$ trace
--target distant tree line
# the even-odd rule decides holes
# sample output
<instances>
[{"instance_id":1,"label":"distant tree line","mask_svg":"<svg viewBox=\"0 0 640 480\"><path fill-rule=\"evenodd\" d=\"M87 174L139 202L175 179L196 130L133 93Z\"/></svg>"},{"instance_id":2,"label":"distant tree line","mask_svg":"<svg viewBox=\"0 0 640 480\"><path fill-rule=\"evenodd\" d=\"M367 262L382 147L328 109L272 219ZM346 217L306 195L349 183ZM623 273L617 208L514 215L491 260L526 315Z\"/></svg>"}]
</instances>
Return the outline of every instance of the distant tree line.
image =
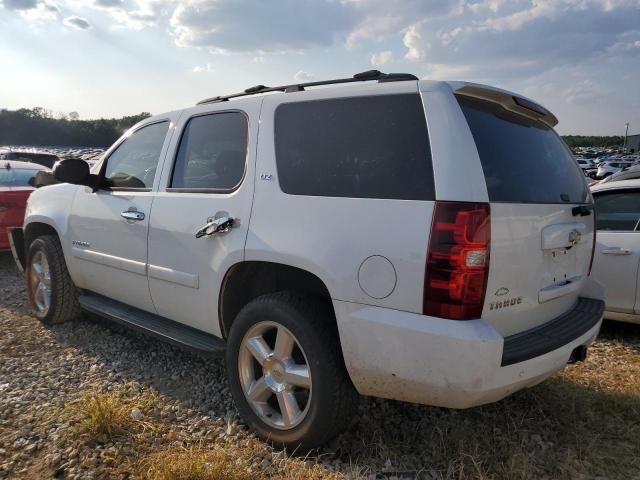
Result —
<instances>
[{"instance_id":1,"label":"distant tree line","mask_svg":"<svg viewBox=\"0 0 640 480\"><path fill-rule=\"evenodd\" d=\"M51 111L40 107L30 109L23 108L15 111L0 108L0 145L60 146L108 147L130 127L141 120L147 118L151 114L144 112L138 115L108 119L86 120L79 120L76 112L54 115Z\"/></svg>"},{"instance_id":2,"label":"distant tree line","mask_svg":"<svg viewBox=\"0 0 640 480\"><path fill-rule=\"evenodd\" d=\"M623 148L624 137L620 136L590 136L568 135L562 137L569 147L616 147Z\"/></svg>"},{"instance_id":3,"label":"distant tree line","mask_svg":"<svg viewBox=\"0 0 640 480\"><path fill-rule=\"evenodd\" d=\"M0 109L0 145L67 146L108 147L130 127L141 120L151 116L146 112L132 116L127 116L120 118L89 120L79 120L76 112L55 115L49 110L39 107L34 108L14 110ZM562 137L569 147L623 147L623 136L589 136L569 135Z\"/></svg>"}]
</instances>

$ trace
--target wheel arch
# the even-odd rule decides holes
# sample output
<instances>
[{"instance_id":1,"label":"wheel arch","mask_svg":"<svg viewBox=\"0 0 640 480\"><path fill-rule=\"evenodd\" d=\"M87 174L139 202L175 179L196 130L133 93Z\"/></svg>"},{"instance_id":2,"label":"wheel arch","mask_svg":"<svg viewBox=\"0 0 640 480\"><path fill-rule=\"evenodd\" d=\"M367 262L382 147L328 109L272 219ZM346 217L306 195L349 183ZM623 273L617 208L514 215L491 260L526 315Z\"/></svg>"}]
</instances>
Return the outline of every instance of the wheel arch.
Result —
<instances>
[{"instance_id":1,"label":"wheel arch","mask_svg":"<svg viewBox=\"0 0 640 480\"><path fill-rule=\"evenodd\" d=\"M39 237L45 235L56 235L59 239L61 238L57 230L54 226L49 223L45 222L41 220L37 220L29 223L24 226L23 233L25 245L25 251L28 251L29 247L34 240Z\"/></svg>"},{"instance_id":2,"label":"wheel arch","mask_svg":"<svg viewBox=\"0 0 640 480\"><path fill-rule=\"evenodd\" d=\"M291 291L326 298L331 304L331 310L334 315L333 321L335 325L335 314L327 286L318 276L306 270L280 263L260 261L245 261L236 264L228 269L223 280L219 298L219 316L220 328L223 338L227 338L232 324L237 315L243 307L253 299L266 294L284 291Z\"/></svg>"}]
</instances>

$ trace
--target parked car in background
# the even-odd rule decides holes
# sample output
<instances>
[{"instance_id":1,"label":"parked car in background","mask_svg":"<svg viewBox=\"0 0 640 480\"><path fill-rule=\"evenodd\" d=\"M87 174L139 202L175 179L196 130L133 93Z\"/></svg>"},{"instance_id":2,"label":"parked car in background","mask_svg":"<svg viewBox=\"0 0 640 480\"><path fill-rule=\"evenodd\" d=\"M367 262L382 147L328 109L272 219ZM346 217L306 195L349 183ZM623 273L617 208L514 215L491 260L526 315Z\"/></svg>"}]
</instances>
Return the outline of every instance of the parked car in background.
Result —
<instances>
[{"instance_id":1,"label":"parked car in background","mask_svg":"<svg viewBox=\"0 0 640 480\"><path fill-rule=\"evenodd\" d=\"M639 292L640 258L640 179L603 182L591 188L597 214L597 230L595 254L591 275L599 282L605 285L605 318L635 323L640 323L640 296Z\"/></svg>"},{"instance_id":2,"label":"parked car in background","mask_svg":"<svg viewBox=\"0 0 640 480\"><path fill-rule=\"evenodd\" d=\"M602 179L607 177L613 174L621 171L625 168L633 165L633 162L619 161L611 161L599 164L595 177L597 179Z\"/></svg>"},{"instance_id":3,"label":"parked car in background","mask_svg":"<svg viewBox=\"0 0 640 480\"><path fill-rule=\"evenodd\" d=\"M0 152L0 160L14 160L33 163L41 165L47 168L51 169L59 159L59 157L55 155L47 153L13 150L4 150Z\"/></svg>"},{"instance_id":4,"label":"parked car in background","mask_svg":"<svg viewBox=\"0 0 640 480\"><path fill-rule=\"evenodd\" d=\"M589 176L589 174L595 174L596 171L597 173L597 168L595 164L592 160L578 157L576 160L578 164L582 170L585 176Z\"/></svg>"},{"instance_id":5,"label":"parked car in background","mask_svg":"<svg viewBox=\"0 0 640 480\"><path fill-rule=\"evenodd\" d=\"M21 227L23 222L26 204L29 196L34 189L29 183L29 180L35 176L39 171L47 170L46 167L37 164L10 160L0 160L0 251L6 251L10 249L8 234L8 229L12 227Z\"/></svg>"},{"instance_id":6,"label":"parked car in background","mask_svg":"<svg viewBox=\"0 0 640 480\"><path fill-rule=\"evenodd\" d=\"M597 183L601 184L618 181L636 179L640 178L640 165L632 165L634 166L627 167L623 170L606 177Z\"/></svg>"},{"instance_id":7,"label":"parked car in background","mask_svg":"<svg viewBox=\"0 0 640 480\"><path fill-rule=\"evenodd\" d=\"M478 84L419 80L414 75L368 71L350 78L270 88L259 86L234 95L209 98L192 107L144 119L113 145L91 172L82 160L62 160L53 176L63 183L39 189L31 197L23 229L12 231L20 266L26 270L28 294L35 316L48 325L73 319L84 309L210 355L225 355L230 391L245 422L262 437L292 449L317 447L348 426L353 410L353 393L460 409L492 402L542 381L571 362L583 360L600 327L604 303L601 289L588 275L595 240L592 198L569 148L555 132L556 117L537 103L506 91Z\"/></svg>"}]
</instances>

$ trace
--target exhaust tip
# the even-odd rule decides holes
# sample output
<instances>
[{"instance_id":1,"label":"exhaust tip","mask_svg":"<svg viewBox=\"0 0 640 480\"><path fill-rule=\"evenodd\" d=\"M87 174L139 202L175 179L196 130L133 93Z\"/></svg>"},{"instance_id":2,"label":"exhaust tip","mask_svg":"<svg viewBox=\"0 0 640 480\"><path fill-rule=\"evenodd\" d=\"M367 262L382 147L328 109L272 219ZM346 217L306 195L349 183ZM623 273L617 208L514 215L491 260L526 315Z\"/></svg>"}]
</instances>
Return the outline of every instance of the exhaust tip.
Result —
<instances>
[{"instance_id":1,"label":"exhaust tip","mask_svg":"<svg viewBox=\"0 0 640 480\"><path fill-rule=\"evenodd\" d=\"M573 350L569 358L568 363L571 364L582 362L587 359L588 347L583 345L578 347Z\"/></svg>"}]
</instances>

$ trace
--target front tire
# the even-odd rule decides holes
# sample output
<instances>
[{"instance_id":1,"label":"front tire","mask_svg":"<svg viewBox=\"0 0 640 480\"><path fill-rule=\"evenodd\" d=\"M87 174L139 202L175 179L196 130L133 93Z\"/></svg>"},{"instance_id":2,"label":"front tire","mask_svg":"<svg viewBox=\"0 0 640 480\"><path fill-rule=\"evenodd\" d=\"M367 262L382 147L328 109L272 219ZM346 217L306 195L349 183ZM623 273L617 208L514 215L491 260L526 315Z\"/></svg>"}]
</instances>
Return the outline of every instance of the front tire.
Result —
<instances>
[{"instance_id":1,"label":"front tire","mask_svg":"<svg viewBox=\"0 0 640 480\"><path fill-rule=\"evenodd\" d=\"M79 293L72 281L67 269L61 245L57 235L46 235L37 238L31 243L27 256L26 280L28 297L35 316L44 324L54 324L63 323L78 318L81 312L78 300Z\"/></svg>"},{"instance_id":2,"label":"front tire","mask_svg":"<svg viewBox=\"0 0 640 480\"><path fill-rule=\"evenodd\" d=\"M332 311L328 303L314 297L285 292L266 295L255 299L243 308L232 325L227 348L227 367L231 392L241 415L251 429L264 439L293 451L307 451L323 444L346 428L353 412L355 392L345 369Z\"/></svg>"}]
</instances>

